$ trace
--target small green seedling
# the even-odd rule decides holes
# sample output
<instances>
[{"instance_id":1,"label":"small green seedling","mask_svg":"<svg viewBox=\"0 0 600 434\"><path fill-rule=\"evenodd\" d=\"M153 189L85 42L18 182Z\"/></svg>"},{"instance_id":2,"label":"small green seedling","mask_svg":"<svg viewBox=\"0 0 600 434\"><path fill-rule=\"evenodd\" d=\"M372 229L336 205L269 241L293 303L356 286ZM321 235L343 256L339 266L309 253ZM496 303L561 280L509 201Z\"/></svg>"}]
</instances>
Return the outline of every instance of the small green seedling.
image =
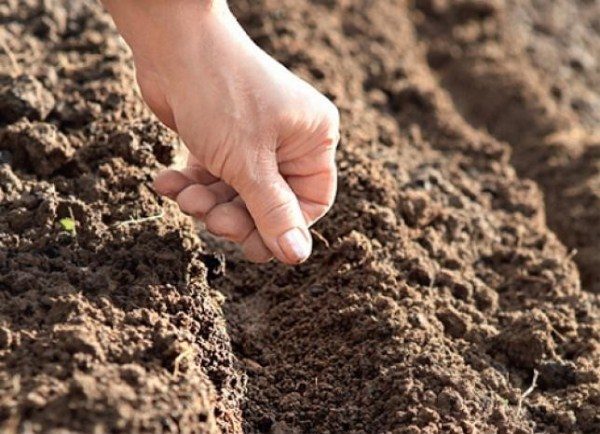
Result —
<instances>
[{"instance_id":1,"label":"small green seedling","mask_svg":"<svg viewBox=\"0 0 600 434\"><path fill-rule=\"evenodd\" d=\"M70 233L73 235L77 234L76 233L76 222L73 218L69 217L67 217L59 220L59 222L63 230Z\"/></svg>"}]
</instances>

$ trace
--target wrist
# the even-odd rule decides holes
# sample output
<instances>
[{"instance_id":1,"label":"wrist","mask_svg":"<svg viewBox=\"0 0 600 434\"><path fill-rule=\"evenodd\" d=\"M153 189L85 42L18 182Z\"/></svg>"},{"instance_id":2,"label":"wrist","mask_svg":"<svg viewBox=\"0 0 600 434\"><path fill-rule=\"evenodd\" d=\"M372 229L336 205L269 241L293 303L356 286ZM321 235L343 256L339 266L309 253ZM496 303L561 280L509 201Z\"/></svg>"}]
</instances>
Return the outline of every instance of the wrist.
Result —
<instances>
[{"instance_id":1,"label":"wrist","mask_svg":"<svg viewBox=\"0 0 600 434\"><path fill-rule=\"evenodd\" d=\"M136 65L157 70L168 64L177 64L183 60L180 56L197 46L207 42L212 32L219 31L224 32L235 25L239 26L228 8L226 0L103 0L117 27L123 37L132 50Z\"/></svg>"}]
</instances>

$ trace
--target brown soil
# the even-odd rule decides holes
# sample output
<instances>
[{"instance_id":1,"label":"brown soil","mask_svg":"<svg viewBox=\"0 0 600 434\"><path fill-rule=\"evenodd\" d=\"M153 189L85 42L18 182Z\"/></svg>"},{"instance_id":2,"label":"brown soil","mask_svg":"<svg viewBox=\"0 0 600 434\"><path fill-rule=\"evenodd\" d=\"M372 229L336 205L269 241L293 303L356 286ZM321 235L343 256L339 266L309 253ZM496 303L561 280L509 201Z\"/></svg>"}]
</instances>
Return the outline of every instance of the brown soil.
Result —
<instances>
[{"instance_id":1,"label":"brown soil","mask_svg":"<svg viewBox=\"0 0 600 434\"><path fill-rule=\"evenodd\" d=\"M600 293L600 161L600 4L594 0L563 0L548 2L536 0L480 1L451 2L430 0L417 0L414 16L420 38L425 42L429 65L434 69L443 87L449 92L458 111L473 125L486 128L492 135L511 144L513 152L512 163L521 175L535 180L545 193L548 224L558 235L564 244L576 252L574 259L579 267L584 289Z\"/></svg>"},{"instance_id":2,"label":"brown soil","mask_svg":"<svg viewBox=\"0 0 600 434\"><path fill-rule=\"evenodd\" d=\"M7 40L0 57L0 432L76 432L455 433L600 433L600 198L599 83L600 12L595 1L474 0L405 2L400 0L237 0L232 2L242 23L260 45L335 100L343 115L343 140L339 154L340 190L334 210L315 228L316 252L308 263L293 269L275 264L257 267L221 253L224 248L196 231L192 223L150 190L149 181L158 168L171 163L180 145L145 109L135 89L129 55L96 2L84 0L74 2L13 0L0 4L0 38ZM76 231L69 231L59 222L66 217L77 221ZM525 393L539 373L532 393Z\"/></svg>"}]
</instances>

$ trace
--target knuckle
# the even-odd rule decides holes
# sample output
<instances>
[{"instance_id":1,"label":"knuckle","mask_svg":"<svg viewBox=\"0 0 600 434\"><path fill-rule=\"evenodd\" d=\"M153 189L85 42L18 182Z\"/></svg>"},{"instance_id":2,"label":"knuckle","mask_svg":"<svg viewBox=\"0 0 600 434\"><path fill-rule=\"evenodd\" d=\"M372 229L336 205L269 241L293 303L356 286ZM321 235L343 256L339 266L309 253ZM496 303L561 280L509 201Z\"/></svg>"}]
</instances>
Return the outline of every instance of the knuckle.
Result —
<instances>
[{"instance_id":1,"label":"knuckle","mask_svg":"<svg viewBox=\"0 0 600 434\"><path fill-rule=\"evenodd\" d=\"M327 110L328 116L333 125L333 126L338 127L340 123L340 114L339 110L335 104L327 98Z\"/></svg>"},{"instance_id":2,"label":"knuckle","mask_svg":"<svg viewBox=\"0 0 600 434\"><path fill-rule=\"evenodd\" d=\"M340 114L338 109L332 101L326 99L324 112L323 127L325 136L330 145L337 146L340 136Z\"/></svg>"},{"instance_id":3,"label":"knuckle","mask_svg":"<svg viewBox=\"0 0 600 434\"><path fill-rule=\"evenodd\" d=\"M265 203L259 216L259 219L269 225L271 225L281 220L282 214L286 214L290 212L290 210L294 204L294 199L290 197L280 201L272 201Z\"/></svg>"}]
</instances>

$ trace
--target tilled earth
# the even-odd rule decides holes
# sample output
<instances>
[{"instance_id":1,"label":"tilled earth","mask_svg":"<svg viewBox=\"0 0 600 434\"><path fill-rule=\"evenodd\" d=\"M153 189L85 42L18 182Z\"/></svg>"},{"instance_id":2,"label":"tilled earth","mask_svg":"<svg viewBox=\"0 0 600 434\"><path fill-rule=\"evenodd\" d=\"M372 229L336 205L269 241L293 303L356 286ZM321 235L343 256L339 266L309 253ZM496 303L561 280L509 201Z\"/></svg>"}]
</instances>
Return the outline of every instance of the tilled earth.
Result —
<instances>
[{"instance_id":1,"label":"tilled earth","mask_svg":"<svg viewBox=\"0 0 600 434\"><path fill-rule=\"evenodd\" d=\"M334 210L314 228L315 254L307 264L292 268L274 264L258 267L247 263L205 235L148 187L154 172L174 161L181 144L145 110L134 83L130 56L100 6L93 1L9 0L0 3L0 427L2 433L136 432L239 433L600 433L600 62L600 2L593 0L429 0L409 2L398 0L232 0L239 19L257 43L334 100L342 112L342 143L339 150L340 190Z\"/></svg>"}]
</instances>

